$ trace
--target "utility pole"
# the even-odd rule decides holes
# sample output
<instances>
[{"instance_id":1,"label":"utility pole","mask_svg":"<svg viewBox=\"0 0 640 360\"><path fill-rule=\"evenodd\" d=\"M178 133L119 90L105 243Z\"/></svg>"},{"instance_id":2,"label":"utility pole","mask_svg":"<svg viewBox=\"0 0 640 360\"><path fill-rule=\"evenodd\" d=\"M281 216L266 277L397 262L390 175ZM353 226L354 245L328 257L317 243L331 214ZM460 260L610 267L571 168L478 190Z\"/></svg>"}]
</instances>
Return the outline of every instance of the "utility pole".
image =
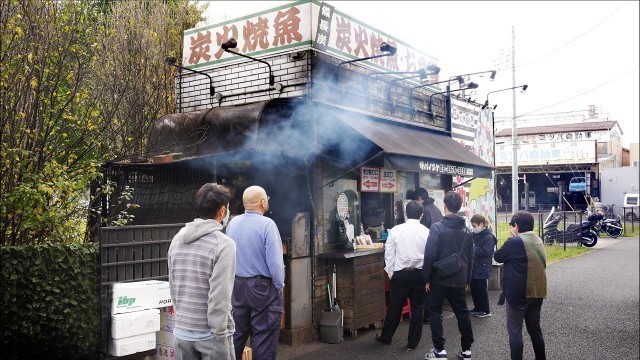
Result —
<instances>
[{"instance_id":1,"label":"utility pole","mask_svg":"<svg viewBox=\"0 0 640 360\"><path fill-rule=\"evenodd\" d=\"M518 174L517 153L517 137L516 114L516 95L515 64L515 30L512 24L512 81L514 89L512 93L513 109L512 136L513 159L512 162L512 214L515 214L519 208L518 199L519 201L518 192L518 184L519 178ZM525 197L529 196L525 193Z\"/></svg>"}]
</instances>

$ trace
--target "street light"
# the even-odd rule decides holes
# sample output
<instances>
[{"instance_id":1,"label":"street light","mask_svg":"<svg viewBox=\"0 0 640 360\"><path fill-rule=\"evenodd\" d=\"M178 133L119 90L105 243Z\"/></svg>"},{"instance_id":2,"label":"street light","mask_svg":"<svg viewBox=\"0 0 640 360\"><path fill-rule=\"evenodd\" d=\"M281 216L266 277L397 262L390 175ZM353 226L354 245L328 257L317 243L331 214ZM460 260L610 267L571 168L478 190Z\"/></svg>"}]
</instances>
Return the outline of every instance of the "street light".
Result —
<instances>
[{"instance_id":1,"label":"street light","mask_svg":"<svg viewBox=\"0 0 640 360\"><path fill-rule=\"evenodd\" d=\"M519 202L518 195L518 182L519 178L518 174L517 155L517 149L516 145L517 139L517 134L515 118L515 112L514 114L514 120L512 126L512 147L513 151L512 166L512 213L515 214L519 208L518 203ZM528 88L528 84L492 91L487 93L486 101L482 107L484 110L489 104L489 95L492 93L516 89L520 87L523 94ZM495 119L492 112L493 143L494 165L495 166ZM528 201L528 190L525 186L525 201ZM498 106L494 105L493 110ZM494 170L495 175L495 168ZM494 183L495 185L495 178Z\"/></svg>"},{"instance_id":2,"label":"street light","mask_svg":"<svg viewBox=\"0 0 640 360\"><path fill-rule=\"evenodd\" d=\"M221 45L221 47L225 52L233 54L263 63L267 65L269 70L269 86L273 86L275 81L274 80L274 76L272 73L271 65L266 61L251 57L241 53L235 51L229 50L233 48L237 48L237 42L234 38L230 38L230 39Z\"/></svg>"},{"instance_id":3,"label":"street light","mask_svg":"<svg viewBox=\"0 0 640 360\"><path fill-rule=\"evenodd\" d=\"M432 94L429 99L428 112L432 114L432 100L433 96L441 94L447 93L447 96L450 96L450 93L453 92L463 91L469 89L475 89L479 87L479 85L478 84L473 82L469 82L466 87L451 91L452 90L448 89L445 91Z\"/></svg>"},{"instance_id":4,"label":"street light","mask_svg":"<svg viewBox=\"0 0 640 360\"><path fill-rule=\"evenodd\" d=\"M412 88L411 87L409 102L409 106L413 111L413 94L415 90L421 88L429 86L441 84L446 83L447 83L451 80L445 80L438 82L434 83L430 83L418 85ZM462 86L464 83L464 79L462 76L458 76L457 79L459 83L459 86Z\"/></svg>"},{"instance_id":5,"label":"street light","mask_svg":"<svg viewBox=\"0 0 640 360\"><path fill-rule=\"evenodd\" d=\"M499 92L509 90L520 88L521 88L521 91L524 92L527 90L528 86L528 85L525 84L525 85L518 86L502 89L489 92L487 94L486 100L482 107L482 109L484 109L489 106L489 102L488 97L489 99L489 94L496 93L494 92Z\"/></svg>"},{"instance_id":6,"label":"street light","mask_svg":"<svg viewBox=\"0 0 640 360\"><path fill-rule=\"evenodd\" d=\"M445 105L446 111L446 125L449 132L451 131L451 110L450 83L448 83L446 88L447 92L447 96L445 100L446 101ZM497 70L490 70L486 71L483 71L465 74L456 76L449 78L449 82L454 79L457 79L461 77L475 75L479 74L490 73L490 80L494 80L497 72Z\"/></svg>"},{"instance_id":7,"label":"street light","mask_svg":"<svg viewBox=\"0 0 640 360\"><path fill-rule=\"evenodd\" d=\"M362 61L373 59L385 56L392 56L396 54L397 48L385 42L381 42L379 50L385 54L381 54L368 57L355 59L344 61L338 64L337 70L335 75L335 79L339 81L340 74L340 70L343 65L350 63Z\"/></svg>"},{"instance_id":8,"label":"street light","mask_svg":"<svg viewBox=\"0 0 640 360\"><path fill-rule=\"evenodd\" d=\"M177 60L176 57L172 56L168 56L164 58L164 62L166 65L170 65L178 68L181 69L195 73L201 74L206 76L209 78L210 86L210 96L213 97L215 93L214 87L213 85L212 78L209 74L199 71L187 68L176 64Z\"/></svg>"}]
</instances>

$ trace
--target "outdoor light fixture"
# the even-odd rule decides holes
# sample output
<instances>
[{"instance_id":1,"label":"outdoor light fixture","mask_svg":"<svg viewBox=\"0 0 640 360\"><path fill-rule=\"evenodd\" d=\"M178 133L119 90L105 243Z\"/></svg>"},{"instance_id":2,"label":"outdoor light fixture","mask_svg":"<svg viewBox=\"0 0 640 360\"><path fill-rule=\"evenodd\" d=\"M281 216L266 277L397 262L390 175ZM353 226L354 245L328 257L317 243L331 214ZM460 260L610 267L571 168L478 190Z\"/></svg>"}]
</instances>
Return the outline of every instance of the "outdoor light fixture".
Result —
<instances>
[{"instance_id":1,"label":"outdoor light fixture","mask_svg":"<svg viewBox=\"0 0 640 360\"><path fill-rule=\"evenodd\" d=\"M512 191L516 191L512 195L512 212L515 213L518 207L518 176L517 153L517 148L516 144L517 140L517 134L515 116L515 91L514 93L514 109L512 129L512 146L513 150L512 167ZM489 95L493 93L521 88L523 94L528 88L528 84L517 86L515 86L503 89L492 91L487 93L486 101L482 107L484 109L489 106ZM492 115L492 123L494 143L493 145L494 149L494 167L495 165L495 120ZM493 106L493 110L497 109L497 104Z\"/></svg>"},{"instance_id":2,"label":"outdoor light fixture","mask_svg":"<svg viewBox=\"0 0 640 360\"><path fill-rule=\"evenodd\" d=\"M413 94L414 90L428 86L446 83L447 83L451 80L447 80L443 81L430 84L426 84L418 85L412 88L410 92L409 105L409 106L413 111ZM458 76L457 79L461 87L464 83L464 80L462 76Z\"/></svg>"},{"instance_id":3,"label":"outdoor light fixture","mask_svg":"<svg viewBox=\"0 0 640 360\"><path fill-rule=\"evenodd\" d=\"M528 86L527 84L523 84L525 85L516 86L508 88L492 91L487 93L486 101L482 107L483 110L489 106L489 95L493 93L498 92L510 90L520 88L523 93L527 90ZM497 106L498 105L494 105L494 110Z\"/></svg>"},{"instance_id":4,"label":"outdoor light fixture","mask_svg":"<svg viewBox=\"0 0 640 360\"><path fill-rule=\"evenodd\" d=\"M237 41L233 38L231 38L220 46L226 52L234 54L243 57L256 61L263 63L267 65L269 69L269 86L273 86L275 81L274 76L272 72L271 65L266 61L255 58L230 50L230 49L237 48Z\"/></svg>"},{"instance_id":5,"label":"outdoor light fixture","mask_svg":"<svg viewBox=\"0 0 640 360\"><path fill-rule=\"evenodd\" d=\"M213 97L215 93L212 78L209 74L199 71L187 68L176 64L177 60L176 57L172 56L168 56L164 58L164 64L169 65L195 73L201 74L206 76L209 78L210 86L210 96Z\"/></svg>"},{"instance_id":6,"label":"outdoor light fixture","mask_svg":"<svg viewBox=\"0 0 640 360\"><path fill-rule=\"evenodd\" d=\"M450 95L451 91L450 86L450 82L447 85L447 96L445 100L446 114L446 125L447 129L445 130L451 131L451 99ZM494 80L498 70L490 70L488 71L484 71L471 73L455 76L450 78L449 81L457 78L459 82L459 77L462 77L480 74L490 73L490 80Z\"/></svg>"},{"instance_id":7,"label":"outdoor light fixture","mask_svg":"<svg viewBox=\"0 0 640 360\"><path fill-rule=\"evenodd\" d=\"M426 67L426 71L424 68L419 69L416 71L394 72L374 72L367 74L367 83L369 82L369 78L376 75L380 75L413 74L418 74L416 75L397 79L391 80L390 84L394 82L412 78L420 77L421 80L425 79L429 75L436 75L440 73L440 69L437 65L431 64Z\"/></svg>"},{"instance_id":8,"label":"outdoor light fixture","mask_svg":"<svg viewBox=\"0 0 640 360\"><path fill-rule=\"evenodd\" d=\"M389 84L390 86L395 82L401 81L407 79L419 77L421 81L422 81L427 78L428 75L435 75L439 74L440 70L438 66L431 64L427 66L426 70L424 69L420 69L412 73L417 73L418 75L402 78L392 80ZM407 72L410 73L412 72Z\"/></svg>"},{"instance_id":9,"label":"outdoor light fixture","mask_svg":"<svg viewBox=\"0 0 640 360\"><path fill-rule=\"evenodd\" d=\"M428 113L432 113L432 102L433 96L446 93L448 98L449 97L451 92L456 92L465 90L470 89L475 89L479 87L479 85L478 84L473 82L469 82L465 88L462 88L451 91L448 87L446 91L445 91L432 94L429 99L428 112Z\"/></svg>"},{"instance_id":10,"label":"outdoor light fixture","mask_svg":"<svg viewBox=\"0 0 640 360\"><path fill-rule=\"evenodd\" d=\"M335 75L335 79L339 81L341 67L346 64L356 62L363 61L386 56L392 56L396 54L397 48L383 41L380 46L380 51L385 53L373 56L345 61L338 64L338 67Z\"/></svg>"}]
</instances>

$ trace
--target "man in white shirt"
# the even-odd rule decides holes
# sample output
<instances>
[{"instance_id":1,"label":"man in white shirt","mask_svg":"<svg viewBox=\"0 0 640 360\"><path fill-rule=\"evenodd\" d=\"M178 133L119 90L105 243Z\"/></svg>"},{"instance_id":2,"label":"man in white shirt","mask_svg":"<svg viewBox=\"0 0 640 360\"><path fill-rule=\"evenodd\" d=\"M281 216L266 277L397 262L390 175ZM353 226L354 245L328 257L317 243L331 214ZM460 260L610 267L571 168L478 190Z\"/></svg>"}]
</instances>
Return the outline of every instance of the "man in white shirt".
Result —
<instances>
[{"instance_id":1,"label":"man in white shirt","mask_svg":"<svg viewBox=\"0 0 640 360\"><path fill-rule=\"evenodd\" d=\"M429 230L419 222L423 214L423 206L417 201L410 201L406 207L407 222L396 226L391 229L385 245L385 271L390 279L389 305L383 328L382 333L376 336L376 341L389 345L400 321L402 309L407 298L409 298L411 309L411 318L406 348L407 351L415 350L421 338L424 306L426 297L425 284L421 271L424 260L424 251L429 234Z\"/></svg>"}]
</instances>

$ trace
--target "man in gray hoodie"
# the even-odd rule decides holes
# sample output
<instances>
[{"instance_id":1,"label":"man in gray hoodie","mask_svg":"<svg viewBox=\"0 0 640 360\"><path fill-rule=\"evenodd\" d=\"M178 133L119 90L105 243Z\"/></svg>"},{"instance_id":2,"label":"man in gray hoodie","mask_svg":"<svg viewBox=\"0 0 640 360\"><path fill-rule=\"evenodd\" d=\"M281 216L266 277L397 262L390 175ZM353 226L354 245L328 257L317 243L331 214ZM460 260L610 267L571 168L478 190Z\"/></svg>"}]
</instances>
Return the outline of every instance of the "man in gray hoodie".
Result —
<instances>
[{"instance_id":1,"label":"man in gray hoodie","mask_svg":"<svg viewBox=\"0 0 640 360\"><path fill-rule=\"evenodd\" d=\"M231 299L234 281L236 264L236 247L234 241L220 231L228 220L230 193L226 187L208 182L197 191L195 202L198 218L187 224L173 238L168 253L170 293L175 311L176 322L174 330L176 341L176 359L235 360L233 337L235 329L232 313Z\"/></svg>"}]
</instances>

